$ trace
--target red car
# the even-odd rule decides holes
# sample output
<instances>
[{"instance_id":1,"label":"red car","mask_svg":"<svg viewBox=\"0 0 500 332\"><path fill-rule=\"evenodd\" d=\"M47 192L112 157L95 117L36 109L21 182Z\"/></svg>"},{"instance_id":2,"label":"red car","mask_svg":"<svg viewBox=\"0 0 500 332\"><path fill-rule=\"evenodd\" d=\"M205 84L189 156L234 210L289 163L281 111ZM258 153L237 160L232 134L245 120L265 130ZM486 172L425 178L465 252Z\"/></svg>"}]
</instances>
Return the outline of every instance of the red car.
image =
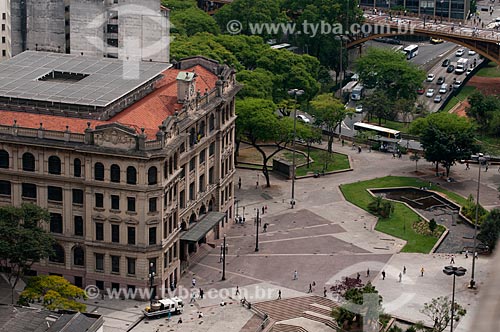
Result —
<instances>
[{"instance_id":1,"label":"red car","mask_svg":"<svg viewBox=\"0 0 500 332\"><path fill-rule=\"evenodd\" d=\"M425 90L424 88L418 88L417 90L417 94L422 95L424 94Z\"/></svg>"}]
</instances>

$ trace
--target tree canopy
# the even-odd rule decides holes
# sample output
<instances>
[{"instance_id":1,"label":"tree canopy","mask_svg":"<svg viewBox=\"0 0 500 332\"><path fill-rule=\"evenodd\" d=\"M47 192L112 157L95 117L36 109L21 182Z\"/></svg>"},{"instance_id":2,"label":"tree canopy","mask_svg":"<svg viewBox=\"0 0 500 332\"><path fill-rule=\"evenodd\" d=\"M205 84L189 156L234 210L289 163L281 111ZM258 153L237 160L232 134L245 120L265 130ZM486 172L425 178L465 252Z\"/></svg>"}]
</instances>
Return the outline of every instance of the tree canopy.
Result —
<instances>
[{"instance_id":1,"label":"tree canopy","mask_svg":"<svg viewBox=\"0 0 500 332\"><path fill-rule=\"evenodd\" d=\"M216 22L212 17L202 10L196 7L190 7L183 10L172 10L170 15L171 25L171 33L179 33L182 35L192 36L193 35L200 32L207 32L215 35L220 32L219 27Z\"/></svg>"},{"instance_id":2,"label":"tree canopy","mask_svg":"<svg viewBox=\"0 0 500 332\"><path fill-rule=\"evenodd\" d=\"M84 290L71 284L69 281L62 277L53 275L42 275L40 276L32 277L29 279L26 287L20 296L19 303L23 305L29 305L29 303L40 302L49 310L56 310L60 309L65 310L74 310L84 312L86 309L86 305L75 301L75 299L85 299L86 295Z\"/></svg>"},{"instance_id":3,"label":"tree canopy","mask_svg":"<svg viewBox=\"0 0 500 332\"><path fill-rule=\"evenodd\" d=\"M500 136L500 101L498 97L493 95L486 96L479 92L474 92L469 98L470 107L466 109L467 115L475 120L480 130L485 134Z\"/></svg>"},{"instance_id":4,"label":"tree canopy","mask_svg":"<svg viewBox=\"0 0 500 332\"><path fill-rule=\"evenodd\" d=\"M8 206L0 207L0 243L0 267L7 271L8 279L13 291L19 280L24 274L35 263L48 257L52 252L54 241L53 237L41 227L40 223L46 223L51 219L48 211L33 204L23 204L19 207Z\"/></svg>"},{"instance_id":5,"label":"tree canopy","mask_svg":"<svg viewBox=\"0 0 500 332\"><path fill-rule=\"evenodd\" d=\"M369 48L364 56L357 59L355 63L355 67L364 86L368 88L373 88L384 91L391 100L406 99L414 101L417 96L417 89L421 86L425 76L425 72L406 60L405 56L401 53L392 50L377 48Z\"/></svg>"},{"instance_id":6,"label":"tree canopy","mask_svg":"<svg viewBox=\"0 0 500 332\"><path fill-rule=\"evenodd\" d=\"M481 229L478 235L477 234L477 239L489 247L489 250L492 251L495 249L500 233L500 209L493 209L487 216L485 220L481 225Z\"/></svg>"},{"instance_id":7,"label":"tree canopy","mask_svg":"<svg viewBox=\"0 0 500 332\"><path fill-rule=\"evenodd\" d=\"M334 136L334 133L336 129L348 115L352 114L351 110L346 109L344 105L330 94L320 94L313 99L310 103L310 112L315 118L315 124L324 129L329 133L328 144L328 151L332 153L332 148Z\"/></svg>"},{"instance_id":8,"label":"tree canopy","mask_svg":"<svg viewBox=\"0 0 500 332\"><path fill-rule=\"evenodd\" d=\"M414 121L410 127L410 133L416 134L420 136L420 142L424 150L424 156L427 161L436 162L436 171L437 173L439 164L445 166L447 177L451 168L457 160L469 158L471 154L476 153L479 149L475 142L474 125L466 118L457 116L456 114L444 113L434 113L424 118L420 118Z\"/></svg>"}]
</instances>

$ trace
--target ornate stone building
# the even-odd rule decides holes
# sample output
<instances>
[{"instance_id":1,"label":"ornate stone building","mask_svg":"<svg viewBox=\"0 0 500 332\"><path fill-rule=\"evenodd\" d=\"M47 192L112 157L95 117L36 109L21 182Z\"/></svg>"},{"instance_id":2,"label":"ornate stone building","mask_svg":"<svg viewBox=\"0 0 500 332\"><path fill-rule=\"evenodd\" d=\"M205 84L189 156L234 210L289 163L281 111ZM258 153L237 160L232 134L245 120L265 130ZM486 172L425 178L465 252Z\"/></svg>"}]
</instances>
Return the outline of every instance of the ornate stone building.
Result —
<instances>
[{"instance_id":1,"label":"ornate stone building","mask_svg":"<svg viewBox=\"0 0 500 332\"><path fill-rule=\"evenodd\" d=\"M57 240L53 257L35 266L36 273L62 275L78 286L94 284L101 288L126 288L146 287L151 266L156 272L155 285L168 287L179 279L192 254L204 243L210 243L217 239L233 218L233 192L235 119L234 98L239 89L233 69L202 57L191 57L174 64L141 62L137 77L130 78L124 75L124 63L120 60L38 52L25 52L0 64L0 205L16 205L29 201L49 210L51 219L47 228Z\"/></svg>"}]
</instances>

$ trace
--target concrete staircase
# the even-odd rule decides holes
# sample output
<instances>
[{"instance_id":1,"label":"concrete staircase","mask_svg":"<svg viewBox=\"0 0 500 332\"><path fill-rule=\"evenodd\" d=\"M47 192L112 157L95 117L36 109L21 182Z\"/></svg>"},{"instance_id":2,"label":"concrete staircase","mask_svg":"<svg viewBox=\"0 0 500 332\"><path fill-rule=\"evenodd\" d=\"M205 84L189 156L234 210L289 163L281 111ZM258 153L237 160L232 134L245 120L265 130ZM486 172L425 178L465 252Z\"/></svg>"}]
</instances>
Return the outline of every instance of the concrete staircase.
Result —
<instances>
[{"instance_id":1,"label":"concrete staircase","mask_svg":"<svg viewBox=\"0 0 500 332\"><path fill-rule=\"evenodd\" d=\"M319 322L333 329L338 327L335 321L331 316L331 308L336 307L336 303L329 299L317 296L307 296L303 297L300 297L284 299L255 303L254 307L261 312L266 314L275 321L278 322L300 317ZM275 332L302 332L307 330L300 327L284 324L276 324L271 331Z\"/></svg>"}]
</instances>

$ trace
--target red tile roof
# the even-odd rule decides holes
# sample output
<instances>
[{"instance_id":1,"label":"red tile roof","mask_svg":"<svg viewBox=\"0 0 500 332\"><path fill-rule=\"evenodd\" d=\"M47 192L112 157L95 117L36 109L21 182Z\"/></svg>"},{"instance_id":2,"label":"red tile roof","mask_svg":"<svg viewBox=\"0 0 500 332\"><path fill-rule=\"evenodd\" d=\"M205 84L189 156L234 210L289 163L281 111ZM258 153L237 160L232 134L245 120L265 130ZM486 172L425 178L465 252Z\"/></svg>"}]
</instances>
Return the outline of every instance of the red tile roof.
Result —
<instances>
[{"instance_id":1,"label":"red tile roof","mask_svg":"<svg viewBox=\"0 0 500 332\"><path fill-rule=\"evenodd\" d=\"M193 71L197 74L196 85L196 89L203 93L208 89L209 91L213 89L217 80L217 76L202 66L198 65L186 70L173 69L169 69L163 72L164 77L157 83L156 89L148 95L116 115L112 118L106 121L101 121L59 116L49 115L42 115L23 112L8 111L0 110L0 125L13 125L15 119L19 127L35 128L39 128L42 122L45 129L49 130L64 131L68 125L71 132L83 133L87 126L87 122L91 122L91 127L94 128L98 125L113 123L117 122L134 128L139 133L141 128L145 128L145 132L149 140L154 140L159 125L168 117L174 114L175 110L181 110L182 104L177 103L177 86L176 77L180 71Z\"/></svg>"}]
</instances>

